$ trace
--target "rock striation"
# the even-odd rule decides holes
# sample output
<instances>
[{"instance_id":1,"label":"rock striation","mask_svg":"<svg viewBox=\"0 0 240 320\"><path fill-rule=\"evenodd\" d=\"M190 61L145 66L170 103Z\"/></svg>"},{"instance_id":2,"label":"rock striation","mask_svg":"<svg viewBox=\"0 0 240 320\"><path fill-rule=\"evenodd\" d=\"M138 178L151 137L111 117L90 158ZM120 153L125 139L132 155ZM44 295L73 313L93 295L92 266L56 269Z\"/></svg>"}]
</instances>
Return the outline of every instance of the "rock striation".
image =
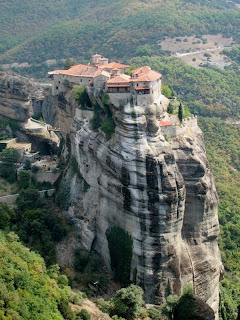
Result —
<instances>
[{"instance_id":1,"label":"rock striation","mask_svg":"<svg viewBox=\"0 0 240 320\"><path fill-rule=\"evenodd\" d=\"M170 290L175 294L180 294L184 284L192 283L196 296L211 306L217 316L219 300L219 280L222 270L222 266L217 241L219 230L217 205L218 201L214 180L207 161L202 132L196 124L187 126L185 131L181 130L179 135L166 137L158 121L170 118L166 111L168 100L161 95L158 103L144 108L127 103L124 107L110 106L116 125L115 133L108 142L101 130L93 131L91 125L92 111L78 110L72 119L68 134L64 128L64 134L70 137L71 153L77 160L82 177L90 187L84 192L76 181L76 176L70 181L73 198L73 203L67 212L74 218L81 234L81 241L85 248L89 249L93 248L101 254L107 266L111 267L106 231L113 226L117 226L125 230L133 238L133 254L131 266L132 276L135 271L136 283L144 288L145 300L150 303L162 303ZM75 107L65 94L66 103L65 108L61 101L61 106L55 105L56 113L61 115L61 119L68 119L68 124Z\"/></svg>"},{"instance_id":2,"label":"rock striation","mask_svg":"<svg viewBox=\"0 0 240 320\"><path fill-rule=\"evenodd\" d=\"M36 108L39 109L41 108L41 104L44 99L43 89L39 86L33 82L24 77L8 72L2 72L0 75L0 112L1 116L5 117L21 122L25 122L33 115Z\"/></svg>"}]
</instances>

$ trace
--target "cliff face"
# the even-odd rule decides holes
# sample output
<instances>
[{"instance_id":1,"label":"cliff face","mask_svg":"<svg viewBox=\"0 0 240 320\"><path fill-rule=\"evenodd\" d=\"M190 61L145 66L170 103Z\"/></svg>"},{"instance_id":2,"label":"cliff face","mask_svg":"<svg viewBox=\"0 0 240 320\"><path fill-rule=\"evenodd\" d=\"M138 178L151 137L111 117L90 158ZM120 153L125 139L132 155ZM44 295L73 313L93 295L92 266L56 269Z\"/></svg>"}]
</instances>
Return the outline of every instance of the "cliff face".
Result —
<instances>
[{"instance_id":1,"label":"cliff face","mask_svg":"<svg viewBox=\"0 0 240 320\"><path fill-rule=\"evenodd\" d=\"M180 294L183 286L187 283L192 283L196 295L210 305L216 313L218 309L219 281L222 266L217 241L219 230L217 211L217 195L213 178L208 165L201 131L196 124L187 126L185 131L178 135L168 137L163 135L163 131L159 125L159 120L169 117L166 112L168 100L162 96L157 105L150 105L146 109L128 104L123 108L110 107L116 124L115 133L108 142L101 131L96 132L91 129L90 119L94 116L92 111L79 111L66 132L66 119L70 119L69 109L73 113L74 107L65 95L67 103L60 107L56 106L58 117L56 121L65 134L69 133L71 142L71 153L76 157L81 174L90 188L84 191L76 184L76 176L71 180L71 187L74 192L75 203L69 208L69 212L74 218L81 232L81 241L87 249L94 247L102 256L110 269L110 257L106 232L111 227L118 226L130 234L133 240L133 252L131 271L136 271L136 282L144 288L146 301L152 303L163 302L170 287L175 294Z\"/></svg>"},{"instance_id":2,"label":"cliff face","mask_svg":"<svg viewBox=\"0 0 240 320\"><path fill-rule=\"evenodd\" d=\"M9 118L16 121L25 122L34 114L35 109L41 109L41 104L44 98L43 89L39 86L32 82L26 78L12 73L2 72L0 75L0 112L1 116Z\"/></svg>"}]
</instances>

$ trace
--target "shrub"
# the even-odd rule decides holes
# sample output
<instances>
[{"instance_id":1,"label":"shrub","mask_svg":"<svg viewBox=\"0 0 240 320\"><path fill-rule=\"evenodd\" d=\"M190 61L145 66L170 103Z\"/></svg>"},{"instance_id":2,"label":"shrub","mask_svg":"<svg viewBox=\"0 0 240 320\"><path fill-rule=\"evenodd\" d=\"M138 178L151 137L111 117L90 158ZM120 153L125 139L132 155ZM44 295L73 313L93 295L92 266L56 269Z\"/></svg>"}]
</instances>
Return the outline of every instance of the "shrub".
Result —
<instances>
[{"instance_id":1,"label":"shrub","mask_svg":"<svg viewBox=\"0 0 240 320\"><path fill-rule=\"evenodd\" d=\"M82 176L79 169L78 163L75 157L73 155L72 160L72 167L75 174L77 174L78 178L82 178Z\"/></svg>"},{"instance_id":2,"label":"shrub","mask_svg":"<svg viewBox=\"0 0 240 320\"><path fill-rule=\"evenodd\" d=\"M87 250L83 249L76 249L74 255L74 267L75 271L79 271L83 272L89 261L89 252Z\"/></svg>"},{"instance_id":3,"label":"shrub","mask_svg":"<svg viewBox=\"0 0 240 320\"><path fill-rule=\"evenodd\" d=\"M92 105L90 99L86 90L86 87L76 85L73 89L73 94L74 98L82 108L92 108Z\"/></svg>"},{"instance_id":4,"label":"shrub","mask_svg":"<svg viewBox=\"0 0 240 320\"><path fill-rule=\"evenodd\" d=\"M14 210L7 205L5 204L1 204L0 207L0 229L4 229L8 228L8 230L11 226L12 222L15 222L16 216L16 214Z\"/></svg>"},{"instance_id":5,"label":"shrub","mask_svg":"<svg viewBox=\"0 0 240 320\"><path fill-rule=\"evenodd\" d=\"M10 183L12 183L16 181L16 169L15 164L18 160L20 155L19 154L17 150L13 148L6 148L8 149L4 149L0 154L0 160L2 161L0 165L0 176L7 180Z\"/></svg>"},{"instance_id":6,"label":"shrub","mask_svg":"<svg viewBox=\"0 0 240 320\"><path fill-rule=\"evenodd\" d=\"M109 140L114 132L115 132L115 129L116 125L112 117L107 116L104 120L101 126L101 130L105 133L106 138Z\"/></svg>"},{"instance_id":7,"label":"shrub","mask_svg":"<svg viewBox=\"0 0 240 320\"><path fill-rule=\"evenodd\" d=\"M93 130L95 130L101 127L102 122L101 118L101 114L102 110L98 105L94 105L94 115L91 121L92 126Z\"/></svg>"},{"instance_id":8,"label":"shrub","mask_svg":"<svg viewBox=\"0 0 240 320\"><path fill-rule=\"evenodd\" d=\"M39 167L35 165L33 165L31 169L32 173L37 173L39 171Z\"/></svg>"},{"instance_id":9,"label":"shrub","mask_svg":"<svg viewBox=\"0 0 240 320\"><path fill-rule=\"evenodd\" d=\"M69 208L70 204L70 184L68 180L65 179L61 181L59 188L56 194L55 201L56 205L61 209L66 210Z\"/></svg>"},{"instance_id":10,"label":"shrub","mask_svg":"<svg viewBox=\"0 0 240 320\"><path fill-rule=\"evenodd\" d=\"M128 320L134 319L140 315L144 301L143 300L143 289L138 286L134 285L130 285L129 287L121 289L117 291L116 295L112 300L113 304L113 308L110 314L111 316L115 315L126 318Z\"/></svg>"},{"instance_id":11,"label":"shrub","mask_svg":"<svg viewBox=\"0 0 240 320\"><path fill-rule=\"evenodd\" d=\"M91 320L91 316L88 312L87 310L83 309L79 312L81 313L78 313L78 318L76 319L83 320Z\"/></svg>"},{"instance_id":12,"label":"shrub","mask_svg":"<svg viewBox=\"0 0 240 320\"><path fill-rule=\"evenodd\" d=\"M104 93L102 97L102 102L104 105L108 105L110 101L110 98L108 93Z\"/></svg>"},{"instance_id":13,"label":"shrub","mask_svg":"<svg viewBox=\"0 0 240 320\"><path fill-rule=\"evenodd\" d=\"M27 189L29 186L30 181L30 177L29 173L22 171L18 174L18 184L20 189Z\"/></svg>"},{"instance_id":14,"label":"shrub","mask_svg":"<svg viewBox=\"0 0 240 320\"><path fill-rule=\"evenodd\" d=\"M163 85L162 88L162 94L168 98L172 97L173 96L173 92L172 88L167 85Z\"/></svg>"},{"instance_id":15,"label":"shrub","mask_svg":"<svg viewBox=\"0 0 240 320\"><path fill-rule=\"evenodd\" d=\"M31 168L31 161L28 159L26 159L24 163L24 169L26 170L30 170Z\"/></svg>"},{"instance_id":16,"label":"shrub","mask_svg":"<svg viewBox=\"0 0 240 320\"><path fill-rule=\"evenodd\" d=\"M147 310L149 318L153 320L157 320L161 319L162 314L160 310L153 308L151 308Z\"/></svg>"}]
</instances>

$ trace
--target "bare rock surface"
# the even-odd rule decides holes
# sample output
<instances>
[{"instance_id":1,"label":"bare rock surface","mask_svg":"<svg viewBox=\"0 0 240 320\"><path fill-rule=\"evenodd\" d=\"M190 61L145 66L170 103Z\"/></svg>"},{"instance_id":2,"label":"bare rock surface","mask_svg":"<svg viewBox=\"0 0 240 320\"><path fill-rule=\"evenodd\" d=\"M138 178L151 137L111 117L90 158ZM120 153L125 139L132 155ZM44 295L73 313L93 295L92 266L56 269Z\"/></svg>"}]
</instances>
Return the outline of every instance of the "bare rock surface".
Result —
<instances>
[{"instance_id":1,"label":"bare rock surface","mask_svg":"<svg viewBox=\"0 0 240 320\"><path fill-rule=\"evenodd\" d=\"M69 97L65 95L61 100L60 106L55 105L57 118L65 136L70 135L71 153L77 160L81 175L90 187L85 191L72 180L71 187L76 197L69 210L69 214L74 217L81 236L82 245L89 250L93 248L101 254L106 264L110 268L110 257L106 232L110 227L119 226L130 234L133 240L133 254L131 266L132 277L135 269L137 284L144 288L146 303L162 303L165 299L170 286L173 294L181 294L183 286L188 283L192 284L196 295L213 309L217 318L219 299L219 280L222 270L222 266L217 241L219 231L217 205L218 201L214 180L208 164L201 130L196 125L187 127L178 134L166 139L159 125L160 120L170 119L166 112L167 104L165 97L158 105L149 105L146 109L126 104L121 110L111 104L111 110L117 127L111 139L107 141L102 130L92 131L90 119L91 113L81 112L77 120L73 113L76 108Z\"/></svg>"},{"instance_id":2,"label":"bare rock surface","mask_svg":"<svg viewBox=\"0 0 240 320\"><path fill-rule=\"evenodd\" d=\"M24 122L28 120L34 113L33 105L37 106L39 101L43 101L44 97L42 88L33 82L24 77L20 76L16 74L6 72L2 72L0 75L0 115L20 122Z\"/></svg>"}]
</instances>

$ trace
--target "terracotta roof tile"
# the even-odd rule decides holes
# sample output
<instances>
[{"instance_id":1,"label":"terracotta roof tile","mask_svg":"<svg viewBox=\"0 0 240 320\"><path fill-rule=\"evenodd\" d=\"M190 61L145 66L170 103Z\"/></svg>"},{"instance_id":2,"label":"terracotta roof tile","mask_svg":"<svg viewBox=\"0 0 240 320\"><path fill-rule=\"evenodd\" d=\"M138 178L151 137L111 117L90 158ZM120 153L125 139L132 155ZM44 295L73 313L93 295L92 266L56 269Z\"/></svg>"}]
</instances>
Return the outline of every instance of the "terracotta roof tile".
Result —
<instances>
[{"instance_id":1,"label":"terracotta roof tile","mask_svg":"<svg viewBox=\"0 0 240 320\"><path fill-rule=\"evenodd\" d=\"M140 67L133 70L132 69L132 73L131 71L132 75L137 75L141 73L146 73L150 71L151 69L151 67L149 66L142 66L144 67Z\"/></svg>"},{"instance_id":2,"label":"terracotta roof tile","mask_svg":"<svg viewBox=\"0 0 240 320\"><path fill-rule=\"evenodd\" d=\"M59 73L59 74L72 76L79 77L94 77L95 74L98 69L98 67L96 66L79 64L79 65L72 66L70 69L66 70L61 70Z\"/></svg>"},{"instance_id":3,"label":"terracotta roof tile","mask_svg":"<svg viewBox=\"0 0 240 320\"><path fill-rule=\"evenodd\" d=\"M112 62L104 65L100 65L99 68L106 69L115 69L113 68L124 69L129 68L129 65L125 65L120 63L114 62Z\"/></svg>"},{"instance_id":4,"label":"terracotta roof tile","mask_svg":"<svg viewBox=\"0 0 240 320\"><path fill-rule=\"evenodd\" d=\"M118 75L115 77L108 80L107 81L107 85L110 84L126 84L126 83L130 85L130 76L123 74L119 74L121 75Z\"/></svg>"},{"instance_id":5,"label":"terracotta roof tile","mask_svg":"<svg viewBox=\"0 0 240 320\"><path fill-rule=\"evenodd\" d=\"M173 124L169 121L160 121L160 125L161 127L168 126L172 126Z\"/></svg>"},{"instance_id":6,"label":"terracotta roof tile","mask_svg":"<svg viewBox=\"0 0 240 320\"><path fill-rule=\"evenodd\" d=\"M146 73L140 73L138 77L137 78L133 78L132 77L131 82L150 82L155 81L160 78L161 78L162 75L159 73L153 70L151 70Z\"/></svg>"}]
</instances>

